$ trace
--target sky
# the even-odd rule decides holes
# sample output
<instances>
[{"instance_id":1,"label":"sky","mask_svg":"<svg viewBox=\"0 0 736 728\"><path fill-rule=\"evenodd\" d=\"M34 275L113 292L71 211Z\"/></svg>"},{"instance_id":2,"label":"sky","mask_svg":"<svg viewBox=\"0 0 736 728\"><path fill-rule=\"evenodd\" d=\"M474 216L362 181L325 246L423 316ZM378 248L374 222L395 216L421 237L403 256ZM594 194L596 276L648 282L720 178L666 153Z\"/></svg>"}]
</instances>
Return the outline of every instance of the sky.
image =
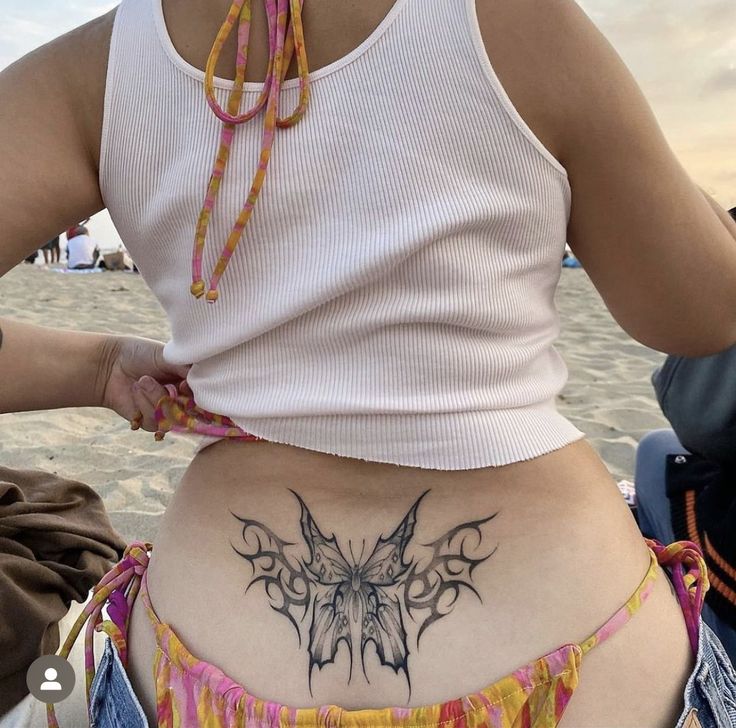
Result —
<instances>
[{"instance_id":1,"label":"sky","mask_svg":"<svg viewBox=\"0 0 736 728\"><path fill-rule=\"evenodd\" d=\"M694 180L727 209L736 206L736 31L736 2L731 0L578 0L580 4L621 55L642 88L678 158ZM99 0L0 0L0 70L34 48L71 29L106 12L119 3ZM91 233L106 247L116 248L119 238L107 214L102 212L90 222Z\"/></svg>"}]
</instances>

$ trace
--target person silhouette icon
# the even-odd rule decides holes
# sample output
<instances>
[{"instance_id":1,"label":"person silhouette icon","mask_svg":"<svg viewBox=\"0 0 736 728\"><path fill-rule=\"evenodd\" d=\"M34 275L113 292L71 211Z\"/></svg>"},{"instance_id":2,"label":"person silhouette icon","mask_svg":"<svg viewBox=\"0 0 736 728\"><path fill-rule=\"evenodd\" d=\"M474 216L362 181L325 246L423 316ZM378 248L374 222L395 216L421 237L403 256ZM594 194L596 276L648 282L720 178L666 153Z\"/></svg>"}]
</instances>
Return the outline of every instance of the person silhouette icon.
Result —
<instances>
[{"instance_id":1,"label":"person silhouette icon","mask_svg":"<svg viewBox=\"0 0 736 728\"><path fill-rule=\"evenodd\" d=\"M73 667L66 659L58 655L43 655L35 659L28 668L26 674L26 684L30 693L38 700L44 703L56 703L68 699L73 692L76 681ZM4 725L4 721L0 720L0 724Z\"/></svg>"},{"instance_id":2,"label":"person silhouette icon","mask_svg":"<svg viewBox=\"0 0 736 728\"><path fill-rule=\"evenodd\" d=\"M53 691L58 691L62 690L62 686L56 679L58 674L56 669L50 667L45 670L44 675L46 679L40 686L40 690L44 691L48 690Z\"/></svg>"}]
</instances>

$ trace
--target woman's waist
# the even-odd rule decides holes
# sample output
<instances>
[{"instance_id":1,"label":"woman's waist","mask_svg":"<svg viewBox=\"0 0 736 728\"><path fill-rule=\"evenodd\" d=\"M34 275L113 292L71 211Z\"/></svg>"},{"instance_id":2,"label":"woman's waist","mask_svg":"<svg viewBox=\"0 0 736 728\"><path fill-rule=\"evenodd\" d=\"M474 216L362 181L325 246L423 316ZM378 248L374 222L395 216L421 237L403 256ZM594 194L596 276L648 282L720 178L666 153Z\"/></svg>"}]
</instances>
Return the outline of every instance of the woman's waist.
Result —
<instances>
[{"instance_id":1,"label":"woman's waist","mask_svg":"<svg viewBox=\"0 0 736 728\"><path fill-rule=\"evenodd\" d=\"M494 555L483 561L483 570L503 569L512 563L520 582L525 571L531 571L549 555L567 554L566 561L582 559L571 552L596 544L595 553L584 560L599 563L603 550L638 553L641 564L646 564L646 550L630 512L604 463L586 440L579 440L538 457L501 466L461 470L436 470L358 459L266 441L251 442L223 439L198 452L186 471L165 514L156 545L158 553L188 537L182 530L187 527L197 532L198 544L227 540L235 549L242 541L245 524L257 523L307 555L314 545L311 538L332 537L339 553L350 564L368 560L373 546L401 527L404 535L399 554L406 562L411 551L453 532L478 551L493 547ZM227 568L238 568L239 559L230 560ZM346 553L357 546L364 553ZM565 567L561 562L556 569L558 575ZM246 529L246 540L253 534Z\"/></svg>"},{"instance_id":2,"label":"woman's waist","mask_svg":"<svg viewBox=\"0 0 736 728\"><path fill-rule=\"evenodd\" d=\"M367 706L373 694L398 705L406 702L407 678L415 677L428 693L414 692L412 699L431 703L442 689L431 680L432 674L471 680L448 687L450 697L482 685L563 644L584 641L627 601L648 571L649 554L610 476L588 443L578 442L542 457L501 468L442 472L359 461L268 443L224 443L211 446L193 461L168 509L151 559L150 594L160 619L173 625L192 653L215 664L259 695L303 705L334 702ZM480 644L493 652L467 658ZM273 692L277 674L284 688Z\"/></svg>"}]
</instances>

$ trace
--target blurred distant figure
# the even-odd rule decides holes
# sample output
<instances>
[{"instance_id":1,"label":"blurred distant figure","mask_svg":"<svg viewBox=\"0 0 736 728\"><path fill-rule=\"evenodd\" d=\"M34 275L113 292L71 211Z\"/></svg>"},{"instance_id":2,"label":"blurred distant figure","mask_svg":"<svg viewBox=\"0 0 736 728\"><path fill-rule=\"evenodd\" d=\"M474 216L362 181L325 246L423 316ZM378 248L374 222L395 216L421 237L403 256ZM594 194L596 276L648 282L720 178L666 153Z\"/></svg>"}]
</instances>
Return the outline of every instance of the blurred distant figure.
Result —
<instances>
[{"instance_id":1,"label":"blurred distant figure","mask_svg":"<svg viewBox=\"0 0 736 728\"><path fill-rule=\"evenodd\" d=\"M96 241L90 238L88 229L81 224L67 230L67 267L70 269L90 269L94 267L100 255L100 250Z\"/></svg>"},{"instance_id":2,"label":"blurred distant figure","mask_svg":"<svg viewBox=\"0 0 736 728\"><path fill-rule=\"evenodd\" d=\"M568 244L566 244L562 260L562 267L577 268L583 267L578 260L573 253L572 250Z\"/></svg>"},{"instance_id":3,"label":"blurred distant figure","mask_svg":"<svg viewBox=\"0 0 736 728\"><path fill-rule=\"evenodd\" d=\"M37 251L26 258L25 257L25 262L33 265L37 256Z\"/></svg>"},{"instance_id":4,"label":"blurred distant figure","mask_svg":"<svg viewBox=\"0 0 736 728\"><path fill-rule=\"evenodd\" d=\"M57 235L43 246L42 245L41 251L43 255L45 264L59 262L60 258L60 250L59 235Z\"/></svg>"}]
</instances>

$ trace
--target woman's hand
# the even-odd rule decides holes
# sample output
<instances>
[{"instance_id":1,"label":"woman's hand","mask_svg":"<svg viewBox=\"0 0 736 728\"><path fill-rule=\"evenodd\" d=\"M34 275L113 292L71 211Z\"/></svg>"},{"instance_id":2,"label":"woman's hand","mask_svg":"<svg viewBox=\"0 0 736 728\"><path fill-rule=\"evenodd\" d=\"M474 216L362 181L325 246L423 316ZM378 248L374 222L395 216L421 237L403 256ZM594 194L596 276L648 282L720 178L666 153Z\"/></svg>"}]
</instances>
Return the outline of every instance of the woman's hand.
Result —
<instances>
[{"instance_id":1,"label":"woman's hand","mask_svg":"<svg viewBox=\"0 0 736 728\"><path fill-rule=\"evenodd\" d=\"M102 387L101 403L124 418L148 431L155 432L157 428L154 413L158 400L166 394L165 384L178 384L185 379L191 365L173 365L163 361L163 343L150 339L131 336L116 336L109 339L104 348L100 366L100 380Z\"/></svg>"}]
</instances>

